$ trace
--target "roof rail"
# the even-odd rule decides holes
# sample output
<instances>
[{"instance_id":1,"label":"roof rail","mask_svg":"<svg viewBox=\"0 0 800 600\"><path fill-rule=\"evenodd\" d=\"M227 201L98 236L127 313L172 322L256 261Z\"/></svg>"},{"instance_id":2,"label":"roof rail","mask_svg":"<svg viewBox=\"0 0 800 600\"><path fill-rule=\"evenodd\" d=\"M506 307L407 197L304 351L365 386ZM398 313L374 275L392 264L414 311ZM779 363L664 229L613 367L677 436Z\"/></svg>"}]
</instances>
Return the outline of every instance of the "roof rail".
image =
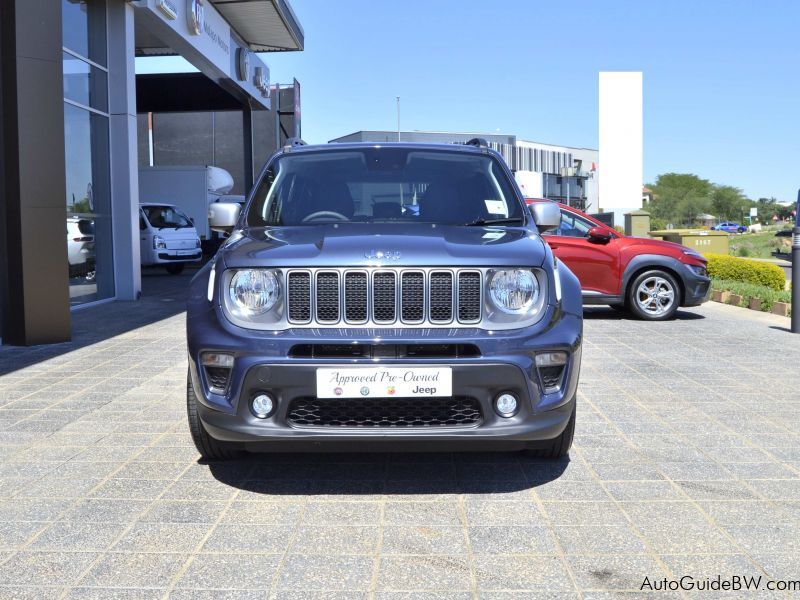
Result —
<instances>
[{"instance_id":1,"label":"roof rail","mask_svg":"<svg viewBox=\"0 0 800 600\"><path fill-rule=\"evenodd\" d=\"M488 144L485 138L476 137L471 139L464 144L478 147L483 148L488 148Z\"/></svg>"},{"instance_id":2,"label":"roof rail","mask_svg":"<svg viewBox=\"0 0 800 600\"><path fill-rule=\"evenodd\" d=\"M308 144L299 137L291 137L286 140L283 149L285 152L289 152L294 147L306 146Z\"/></svg>"}]
</instances>

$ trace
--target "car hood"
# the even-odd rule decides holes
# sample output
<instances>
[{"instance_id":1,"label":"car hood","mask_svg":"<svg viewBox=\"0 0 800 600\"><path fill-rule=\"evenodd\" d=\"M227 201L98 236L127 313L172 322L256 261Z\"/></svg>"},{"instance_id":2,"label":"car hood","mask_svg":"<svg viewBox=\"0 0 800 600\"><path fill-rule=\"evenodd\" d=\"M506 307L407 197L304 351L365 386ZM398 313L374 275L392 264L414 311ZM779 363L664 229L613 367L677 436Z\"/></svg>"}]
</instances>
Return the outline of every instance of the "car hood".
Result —
<instances>
[{"instance_id":1,"label":"car hood","mask_svg":"<svg viewBox=\"0 0 800 600\"><path fill-rule=\"evenodd\" d=\"M249 228L236 232L226 241L221 254L226 267L250 267L263 266L286 267L450 266L541 266L547 253L540 235L522 227L473 227L418 224L325 224L308 226Z\"/></svg>"},{"instance_id":2,"label":"car hood","mask_svg":"<svg viewBox=\"0 0 800 600\"><path fill-rule=\"evenodd\" d=\"M651 238L643 238L627 236L624 238L627 247L645 246L646 248L659 250L665 254L680 259L686 257L685 251L693 252L692 258L699 258L705 261L706 259L696 251L683 245L673 242Z\"/></svg>"}]
</instances>

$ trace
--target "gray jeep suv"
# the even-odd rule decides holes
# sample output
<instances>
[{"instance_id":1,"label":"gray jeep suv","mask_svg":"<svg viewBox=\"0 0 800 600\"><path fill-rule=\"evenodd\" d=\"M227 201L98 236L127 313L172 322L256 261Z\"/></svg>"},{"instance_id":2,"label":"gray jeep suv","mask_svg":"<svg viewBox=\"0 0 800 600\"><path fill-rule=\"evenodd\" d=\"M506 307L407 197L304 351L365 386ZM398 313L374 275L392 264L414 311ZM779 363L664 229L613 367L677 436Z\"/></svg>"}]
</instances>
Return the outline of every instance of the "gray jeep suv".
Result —
<instances>
[{"instance_id":1,"label":"gray jeep suv","mask_svg":"<svg viewBox=\"0 0 800 600\"><path fill-rule=\"evenodd\" d=\"M211 227L231 234L215 256L192 280L187 319L189 363L187 399L190 430L200 454L207 459L226 459L241 450L399 449L525 449L546 457L565 456L572 442L582 337L582 306L579 282L542 240L538 232L560 223L558 206L543 202L528 209L503 159L478 139L465 145L371 144L307 145L294 141L269 160L243 210L237 204L211 204Z\"/></svg>"}]
</instances>

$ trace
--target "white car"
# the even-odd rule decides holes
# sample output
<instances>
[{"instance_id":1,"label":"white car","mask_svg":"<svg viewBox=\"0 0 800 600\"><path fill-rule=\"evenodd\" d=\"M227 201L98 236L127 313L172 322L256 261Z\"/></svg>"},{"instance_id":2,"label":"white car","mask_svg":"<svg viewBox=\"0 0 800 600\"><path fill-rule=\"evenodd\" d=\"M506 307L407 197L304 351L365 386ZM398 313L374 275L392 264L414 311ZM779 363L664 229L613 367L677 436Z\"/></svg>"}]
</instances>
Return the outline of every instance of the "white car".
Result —
<instances>
[{"instance_id":1,"label":"white car","mask_svg":"<svg viewBox=\"0 0 800 600\"><path fill-rule=\"evenodd\" d=\"M200 239L191 219L176 206L165 204L148 203L140 205L140 249L142 266L164 265L170 274L180 274L188 262L199 262L202 258Z\"/></svg>"},{"instance_id":2,"label":"white car","mask_svg":"<svg viewBox=\"0 0 800 600\"><path fill-rule=\"evenodd\" d=\"M90 281L94 280L95 274L95 234L94 221L86 218L72 216L67 218L66 222L69 274L70 278L82 277Z\"/></svg>"}]
</instances>

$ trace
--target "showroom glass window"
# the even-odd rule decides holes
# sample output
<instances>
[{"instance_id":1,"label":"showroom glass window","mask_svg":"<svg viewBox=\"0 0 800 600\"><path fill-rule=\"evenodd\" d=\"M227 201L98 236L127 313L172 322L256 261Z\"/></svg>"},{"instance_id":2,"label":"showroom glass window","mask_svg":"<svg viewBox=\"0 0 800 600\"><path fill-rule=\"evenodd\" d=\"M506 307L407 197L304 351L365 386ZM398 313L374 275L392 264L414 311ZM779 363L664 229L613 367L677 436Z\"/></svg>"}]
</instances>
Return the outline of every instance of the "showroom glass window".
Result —
<instances>
[{"instance_id":1,"label":"showroom glass window","mask_svg":"<svg viewBox=\"0 0 800 600\"><path fill-rule=\"evenodd\" d=\"M114 297L110 182L106 0L62 0L63 62L66 183L66 233L71 305Z\"/></svg>"}]
</instances>

